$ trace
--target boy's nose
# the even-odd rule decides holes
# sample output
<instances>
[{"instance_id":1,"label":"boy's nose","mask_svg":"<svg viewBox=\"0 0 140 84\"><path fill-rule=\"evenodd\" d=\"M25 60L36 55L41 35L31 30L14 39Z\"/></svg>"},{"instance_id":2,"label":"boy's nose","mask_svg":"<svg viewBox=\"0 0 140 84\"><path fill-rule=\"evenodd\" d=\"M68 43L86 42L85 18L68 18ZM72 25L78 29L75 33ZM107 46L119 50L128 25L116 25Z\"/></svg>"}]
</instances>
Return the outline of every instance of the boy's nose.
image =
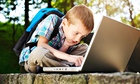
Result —
<instances>
[{"instance_id":1,"label":"boy's nose","mask_svg":"<svg viewBox=\"0 0 140 84\"><path fill-rule=\"evenodd\" d=\"M80 42L81 38L81 36L76 36L74 40L74 42Z\"/></svg>"}]
</instances>

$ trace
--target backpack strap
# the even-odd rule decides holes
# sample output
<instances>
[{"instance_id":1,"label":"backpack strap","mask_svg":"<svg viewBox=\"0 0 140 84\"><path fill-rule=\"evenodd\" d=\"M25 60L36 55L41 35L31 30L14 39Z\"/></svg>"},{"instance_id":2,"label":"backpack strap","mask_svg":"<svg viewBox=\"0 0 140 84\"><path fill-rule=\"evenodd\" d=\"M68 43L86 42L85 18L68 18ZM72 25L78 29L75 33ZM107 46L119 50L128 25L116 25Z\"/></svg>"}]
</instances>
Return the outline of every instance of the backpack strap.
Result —
<instances>
[{"instance_id":1,"label":"backpack strap","mask_svg":"<svg viewBox=\"0 0 140 84\"><path fill-rule=\"evenodd\" d=\"M59 27L62 21L63 20L59 17L55 26L54 25L54 29L51 35L50 40L56 36L59 31Z\"/></svg>"}]
</instances>

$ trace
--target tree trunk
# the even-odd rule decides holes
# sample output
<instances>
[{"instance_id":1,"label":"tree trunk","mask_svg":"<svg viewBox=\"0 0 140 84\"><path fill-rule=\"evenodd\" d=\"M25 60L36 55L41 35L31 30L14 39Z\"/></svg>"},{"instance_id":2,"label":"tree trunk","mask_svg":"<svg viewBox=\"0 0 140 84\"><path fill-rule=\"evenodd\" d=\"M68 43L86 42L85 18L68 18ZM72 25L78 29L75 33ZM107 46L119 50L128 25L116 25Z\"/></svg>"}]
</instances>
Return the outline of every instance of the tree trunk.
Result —
<instances>
[{"instance_id":1,"label":"tree trunk","mask_svg":"<svg viewBox=\"0 0 140 84\"><path fill-rule=\"evenodd\" d=\"M12 26L13 33L12 34L12 42L14 45L15 41L15 32L16 34L15 25L15 20Z\"/></svg>"},{"instance_id":2,"label":"tree trunk","mask_svg":"<svg viewBox=\"0 0 140 84\"><path fill-rule=\"evenodd\" d=\"M51 1L53 0L48 0L48 8L52 8Z\"/></svg>"},{"instance_id":3,"label":"tree trunk","mask_svg":"<svg viewBox=\"0 0 140 84\"><path fill-rule=\"evenodd\" d=\"M71 9L74 5L74 3L73 5L74 1L75 0L71 0Z\"/></svg>"},{"instance_id":4,"label":"tree trunk","mask_svg":"<svg viewBox=\"0 0 140 84\"><path fill-rule=\"evenodd\" d=\"M131 24L134 28L136 26L134 22L134 20L132 16L133 14L133 6L130 2L129 0L128 0L127 4L128 2L130 16L131 22Z\"/></svg>"},{"instance_id":5,"label":"tree trunk","mask_svg":"<svg viewBox=\"0 0 140 84\"><path fill-rule=\"evenodd\" d=\"M25 0L25 22L24 29L26 29L29 25L29 13L28 15L29 9L29 2L28 1L30 0Z\"/></svg>"}]
</instances>

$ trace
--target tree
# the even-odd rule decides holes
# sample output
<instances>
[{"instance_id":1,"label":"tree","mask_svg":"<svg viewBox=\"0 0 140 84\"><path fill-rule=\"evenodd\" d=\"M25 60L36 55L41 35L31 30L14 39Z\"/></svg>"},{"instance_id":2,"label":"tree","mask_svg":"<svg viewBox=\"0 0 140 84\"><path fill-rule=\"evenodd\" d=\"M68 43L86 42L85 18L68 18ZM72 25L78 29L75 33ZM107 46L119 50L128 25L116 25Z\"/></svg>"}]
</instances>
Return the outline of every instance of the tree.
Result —
<instances>
[{"instance_id":1,"label":"tree","mask_svg":"<svg viewBox=\"0 0 140 84\"><path fill-rule=\"evenodd\" d=\"M29 25L30 24L29 17L29 12L33 10L28 8L30 8L31 5L32 7L33 5L34 9L39 8L41 8L41 5L44 4L46 5L43 7L50 7L48 8L55 7L59 7L57 8L61 10L65 13L68 10L73 6L73 1L75 0L72 0L72 3L71 0L62 0L58 1L58 0L57 1L53 0L27 0L23 1L13 0L1 0L0 3L0 13L2 13L6 18L7 20L8 18L8 22L13 23L13 35L12 34L13 41L15 41L14 39L16 32L16 27L14 25L17 24L21 24L21 22L24 23L24 29L26 29ZM20 15L15 14L11 16L12 11L13 12L17 12L18 13L21 12L25 12ZM23 8L19 11L18 12L16 11L18 8L19 7ZM52 4L55 2L56 2L56 5ZM24 5L20 5L22 4L24 3ZM47 3L48 5L45 4Z\"/></svg>"},{"instance_id":2,"label":"tree","mask_svg":"<svg viewBox=\"0 0 140 84\"><path fill-rule=\"evenodd\" d=\"M76 0L52 0L52 7L56 8L61 11L65 14L70 8L74 6L74 1Z\"/></svg>"},{"instance_id":3,"label":"tree","mask_svg":"<svg viewBox=\"0 0 140 84\"><path fill-rule=\"evenodd\" d=\"M25 0L25 22L24 29L26 29L29 25L29 18L28 20L29 16L29 0Z\"/></svg>"},{"instance_id":4,"label":"tree","mask_svg":"<svg viewBox=\"0 0 140 84\"><path fill-rule=\"evenodd\" d=\"M124 4L127 8L128 6L129 18L125 16L126 17L121 17L122 22L123 22L137 28L140 28L139 23L140 22L139 18L140 18L139 14L137 14L139 15L135 14L134 5L132 4L132 0L130 3L130 0L126 0L126 3Z\"/></svg>"},{"instance_id":5,"label":"tree","mask_svg":"<svg viewBox=\"0 0 140 84\"><path fill-rule=\"evenodd\" d=\"M135 16L134 15L133 23L134 27L139 28L140 30L140 14L139 14Z\"/></svg>"},{"instance_id":6,"label":"tree","mask_svg":"<svg viewBox=\"0 0 140 84\"><path fill-rule=\"evenodd\" d=\"M92 3L93 8L92 6L92 8L95 14L96 13L103 13L101 14L106 15L110 17L117 17L115 16L120 17L116 19L119 20L120 20L126 24L128 24L134 27L138 26L134 23L134 16L136 16L135 12L137 11L133 9L135 8L133 8L134 6L132 2L134 1L132 0L94 0L94 3Z\"/></svg>"},{"instance_id":7,"label":"tree","mask_svg":"<svg viewBox=\"0 0 140 84\"><path fill-rule=\"evenodd\" d=\"M13 11L17 10L16 9L17 4L18 4L16 0L12 0L4 1L6 0L1 0L0 3L1 7L0 8L0 13L2 13L5 17L6 18L8 19L7 23L3 24L6 25L8 25L6 24L10 22L13 23L12 31L13 29L12 33L13 32L12 37L13 41L12 39L13 43L15 42L15 38L16 30L15 24L18 23L19 19L16 15L12 16L10 16L10 12Z\"/></svg>"}]
</instances>

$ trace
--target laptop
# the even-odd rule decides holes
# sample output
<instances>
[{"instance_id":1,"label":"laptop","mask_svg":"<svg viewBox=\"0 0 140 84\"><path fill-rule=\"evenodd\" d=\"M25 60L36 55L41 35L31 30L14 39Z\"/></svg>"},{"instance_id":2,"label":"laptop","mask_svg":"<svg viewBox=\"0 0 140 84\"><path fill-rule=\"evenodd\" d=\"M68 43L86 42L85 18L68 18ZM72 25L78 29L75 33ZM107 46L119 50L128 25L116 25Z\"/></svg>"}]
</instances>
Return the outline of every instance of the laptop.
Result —
<instances>
[{"instance_id":1,"label":"laptop","mask_svg":"<svg viewBox=\"0 0 140 84\"><path fill-rule=\"evenodd\" d=\"M84 57L84 59L81 66L79 67L43 67L43 71L46 72L124 72L128 63L129 60L134 50L137 43L140 38L140 31L135 28L132 27L115 20L110 18L111 17L104 16L100 16L101 19L98 22L94 27L95 30L91 40L87 51ZM95 18L95 23L96 23L97 20ZM140 50L140 47L139 48Z\"/></svg>"}]
</instances>

